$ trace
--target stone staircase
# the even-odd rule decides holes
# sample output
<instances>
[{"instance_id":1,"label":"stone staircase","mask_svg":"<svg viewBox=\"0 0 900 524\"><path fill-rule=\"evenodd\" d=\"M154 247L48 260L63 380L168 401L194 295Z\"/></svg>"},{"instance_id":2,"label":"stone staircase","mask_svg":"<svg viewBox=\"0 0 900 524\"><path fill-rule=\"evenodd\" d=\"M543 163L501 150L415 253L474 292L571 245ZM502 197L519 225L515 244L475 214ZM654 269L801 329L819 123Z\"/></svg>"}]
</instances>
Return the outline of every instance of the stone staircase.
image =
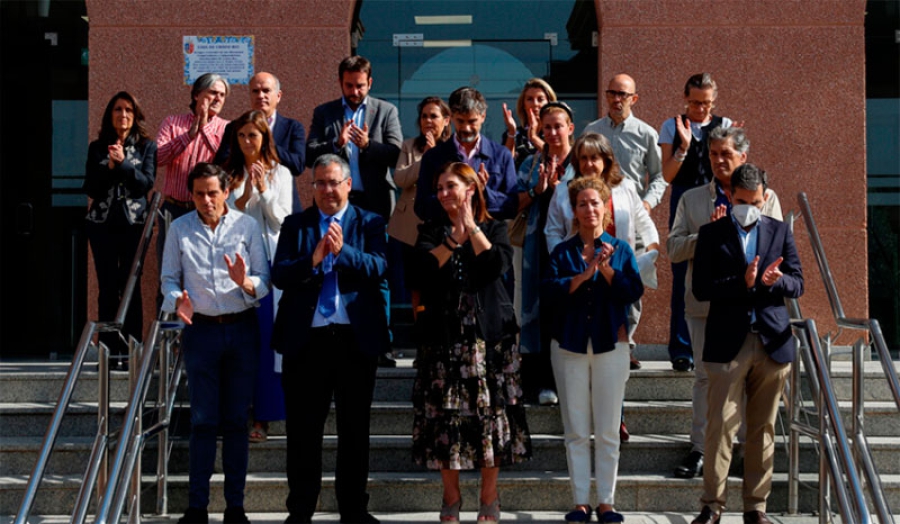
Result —
<instances>
[{"instance_id":1,"label":"stone staircase","mask_svg":"<svg viewBox=\"0 0 900 524\"><path fill-rule=\"evenodd\" d=\"M639 346L643 369L631 372L626 391L625 417L632 439L622 445L616 508L629 513L695 513L702 486L701 479L683 480L672 477L672 471L689 449L691 374L672 371L662 346ZM439 474L416 466L411 457L412 409L409 401L415 370L411 367L413 352L405 351L396 369L379 368L371 428L370 510L377 515L426 515L425 521L435 520L441 494ZM67 370L66 363L28 362L0 362L0 516L15 515ZM534 521L534 511L558 520L571 503L560 419L557 407L528 406L527 415L534 442L534 458L530 462L501 471L500 488L505 518ZM33 510L34 515L66 515L71 511L96 429L96 373L89 371L77 390ZM900 513L900 418L877 363L867 361L865 422L867 434L893 512ZM287 489L284 471L285 444L283 423L272 424L268 443L251 444L250 469L246 493L246 511L264 515L283 513ZM169 511L176 515L185 508L187 497L187 438L189 422L186 388L182 383L182 400L176 405L169 472ZM807 514L817 511L817 453L810 442L801 445L803 483L800 494L800 511ZM780 435L776 439L774 490L769 502L770 514L787 511L787 441ZM333 473L336 444L333 420L329 418L325 448L325 479L319 510L334 513ZM156 441L150 442L144 453L144 513L154 512ZM112 428L120 425L128 387L126 374L115 373L112 380ZM851 383L849 362L836 362L836 387L847 425ZM464 501L477 501L478 479L474 473L462 475ZM212 513L223 511L221 474L213 477ZM740 505L740 479L729 479L729 500Z\"/></svg>"}]
</instances>

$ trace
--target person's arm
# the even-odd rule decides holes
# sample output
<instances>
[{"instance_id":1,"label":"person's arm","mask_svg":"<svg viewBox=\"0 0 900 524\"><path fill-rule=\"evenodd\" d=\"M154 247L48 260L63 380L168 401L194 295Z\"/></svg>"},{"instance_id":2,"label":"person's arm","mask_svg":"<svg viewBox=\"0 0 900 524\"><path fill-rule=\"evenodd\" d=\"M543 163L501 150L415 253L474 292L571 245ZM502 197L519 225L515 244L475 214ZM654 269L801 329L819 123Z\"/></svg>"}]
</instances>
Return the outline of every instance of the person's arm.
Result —
<instances>
[{"instance_id":1,"label":"person's arm","mask_svg":"<svg viewBox=\"0 0 900 524\"><path fill-rule=\"evenodd\" d=\"M423 154L420 164L419 177L417 182L414 209L416 215L423 220L434 220L441 216L442 211L437 201L434 191L433 179L439 175L438 171L440 167L439 163L442 162L441 153L441 145Z\"/></svg>"},{"instance_id":2,"label":"person's arm","mask_svg":"<svg viewBox=\"0 0 900 524\"><path fill-rule=\"evenodd\" d=\"M692 226L686 206L687 198L682 197L678 203L674 221L666 243L668 254L670 261L674 263L683 262L694 258L696 245L698 236L696 232L692 233Z\"/></svg>"},{"instance_id":3,"label":"person's arm","mask_svg":"<svg viewBox=\"0 0 900 524\"><path fill-rule=\"evenodd\" d=\"M660 143L662 163L662 172L665 183L672 183L678 174L689 149L692 138L689 121L685 118L678 116L671 120L672 124L664 124L660 134ZM677 133L681 139L681 143L677 151L673 149L674 137L673 133ZM675 127L674 132L670 129L666 128L672 125Z\"/></svg>"},{"instance_id":4,"label":"person's arm","mask_svg":"<svg viewBox=\"0 0 900 524\"><path fill-rule=\"evenodd\" d=\"M85 177L83 183L83 190L91 199L98 200L102 200L106 199L110 186L114 183L115 171L108 167L108 148L98 140L90 143L85 166Z\"/></svg>"},{"instance_id":5,"label":"person's arm","mask_svg":"<svg viewBox=\"0 0 900 524\"><path fill-rule=\"evenodd\" d=\"M157 159L158 165L167 166L176 158L181 155L193 139L189 133L189 126L187 127L177 125L177 120L182 117L178 115L173 115L165 118L160 127L156 140L158 148L157 155Z\"/></svg>"},{"instance_id":6,"label":"person's arm","mask_svg":"<svg viewBox=\"0 0 900 524\"><path fill-rule=\"evenodd\" d=\"M306 146L306 151L305 158L306 166L311 168L316 159L323 154L336 153L334 149L333 139L328 137L327 127L332 124L326 121L326 117L325 113L327 104L315 107L310 127L308 139ZM346 159L346 154L341 156Z\"/></svg>"},{"instance_id":7,"label":"person's arm","mask_svg":"<svg viewBox=\"0 0 900 524\"><path fill-rule=\"evenodd\" d=\"M413 138L403 142L396 166L393 175L395 184L402 189L406 189L415 185L418 181L421 163L421 156L417 154Z\"/></svg>"},{"instance_id":8,"label":"person's arm","mask_svg":"<svg viewBox=\"0 0 900 524\"><path fill-rule=\"evenodd\" d=\"M303 247L305 242L315 247L318 243L304 236L313 234L311 228L302 228L302 214L295 214L287 217L283 222L272 265L271 276L271 281L274 286L282 290L320 286L319 281L322 277L322 273L315 270L313 263L314 249L304 250Z\"/></svg>"},{"instance_id":9,"label":"person's arm","mask_svg":"<svg viewBox=\"0 0 900 524\"><path fill-rule=\"evenodd\" d=\"M198 134L206 145L207 148L214 154L217 152L221 145L224 132L224 127L228 122L216 116L211 119L203 126L198 129Z\"/></svg>"},{"instance_id":10,"label":"person's arm","mask_svg":"<svg viewBox=\"0 0 900 524\"><path fill-rule=\"evenodd\" d=\"M249 258L245 281L249 280L252 290L247 288L247 284L241 285L244 296L245 304L255 307L261 299L268 295L271 289L271 277L268 259L266 255L265 239L260 230L258 223L254 220L251 229L253 233L249 235L248 241Z\"/></svg>"},{"instance_id":11,"label":"person's arm","mask_svg":"<svg viewBox=\"0 0 900 524\"><path fill-rule=\"evenodd\" d=\"M143 196L150 192L154 185L157 163L157 145L152 139L146 139L143 143L135 147L134 158L129 159L127 154L125 158L117 167L122 173L126 188L134 195L138 195Z\"/></svg>"},{"instance_id":12,"label":"person's arm","mask_svg":"<svg viewBox=\"0 0 900 524\"><path fill-rule=\"evenodd\" d=\"M488 211L495 219L501 219L514 218L518 210L518 194L516 190L518 184L516 176L515 165L509 152L503 148L498 148L499 156L495 165L496 170L492 172L485 166L489 170L490 174L485 190L485 195Z\"/></svg>"},{"instance_id":13,"label":"person's arm","mask_svg":"<svg viewBox=\"0 0 900 524\"><path fill-rule=\"evenodd\" d=\"M547 217L544 231L546 242L548 252L552 253L555 248L567 237L570 225L565 206L567 206L571 209L568 196L568 189L566 183L560 183L556 187L551 198L547 213Z\"/></svg>"},{"instance_id":14,"label":"person's arm","mask_svg":"<svg viewBox=\"0 0 900 524\"><path fill-rule=\"evenodd\" d=\"M397 108L386 102L381 102L377 107L385 113L382 122L381 137L380 141L369 139L365 148L360 150L360 164L383 166L390 168L396 165L403 139Z\"/></svg>"},{"instance_id":15,"label":"person's arm","mask_svg":"<svg viewBox=\"0 0 900 524\"><path fill-rule=\"evenodd\" d=\"M668 185L663 175L662 171L661 150L658 144L658 136L654 129L651 133L647 136L646 153L644 157L644 168L648 176L648 183L646 191L643 197L643 201L652 209L658 205L662 198Z\"/></svg>"},{"instance_id":16,"label":"person's arm","mask_svg":"<svg viewBox=\"0 0 900 524\"><path fill-rule=\"evenodd\" d=\"M492 282L506 273L511 266L513 253L512 247L509 242L507 226L504 220L494 220L483 224L479 233L470 236L474 253L478 253L472 259L469 268L469 276L471 284L474 289L480 289ZM486 242L490 247L479 252L476 248L476 242Z\"/></svg>"},{"instance_id":17,"label":"person's arm","mask_svg":"<svg viewBox=\"0 0 900 524\"><path fill-rule=\"evenodd\" d=\"M632 220L635 225L635 229L637 233L641 238L647 250L659 250L659 244L660 240L658 231L642 201L635 191L631 190L632 196Z\"/></svg>"},{"instance_id":18,"label":"person's arm","mask_svg":"<svg viewBox=\"0 0 900 524\"><path fill-rule=\"evenodd\" d=\"M260 194L260 204L267 228L274 232L280 231L283 221L292 212L293 186L293 178L286 167L279 164L274 167L275 183L267 182L267 190Z\"/></svg>"},{"instance_id":19,"label":"person's arm","mask_svg":"<svg viewBox=\"0 0 900 524\"><path fill-rule=\"evenodd\" d=\"M385 277L387 271L386 248L386 223L381 216L373 213L361 221L357 228L363 229L363 250L355 246L345 238L340 253L334 258L334 270L344 274L351 274L366 279L379 280Z\"/></svg>"},{"instance_id":20,"label":"person's arm","mask_svg":"<svg viewBox=\"0 0 900 524\"><path fill-rule=\"evenodd\" d=\"M279 117L280 121L275 125L289 125L288 138L286 146L276 143L276 152L280 160L280 164L287 168L292 176L296 177L301 175L304 169L305 154L306 142L304 125L297 121Z\"/></svg>"},{"instance_id":21,"label":"person's arm","mask_svg":"<svg viewBox=\"0 0 900 524\"><path fill-rule=\"evenodd\" d=\"M745 282L746 264L735 264L733 260L727 260L718 255L722 252L720 247L723 242L717 222L704 225L700 228L697 237L692 276L692 289L695 297L699 302L709 301L713 299L745 299L750 292ZM734 269L740 267L740 272Z\"/></svg>"},{"instance_id":22,"label":"person's arm","mask_svg":"<svg viewBox=\"0 0 900 524\"><path fill-rule=\"evenodd\" d=\"M611 279L606 280L611 290L610 297L622 304L630 304L637 301L644 294L644 288L635 257L630 247L623 242L617 246L616 251L612 256L609 266L612 271Z\"/></svg>"},{"instance_id":23,"label":"person's arm","mask_svg":"<svg viewBox=\"0 0 900 524\"><path fill-rule=\"evenodd\" d=\"M173 222L167 235L165 241L160 272L160 291L163 297L162 310L168 313L176 313L176 303L183 295L183 270L181 262L181 241L184 235L178 230L178 226Z\"/></svg>"},{"instance_id":24,"label":"person's arm","mask_svg":"<svg viewBox=\"0 0 900 524\"><path fill-rule=\"evenodd\" d=\"M764 290L778 295L785 298L800 298L804 292L804 280L799 258L793 236L789 229L786 227L781 253L782 262L778 265L778 269L782 274L774 284L770 286L764 286L764 283L757 284L757 288L763 287ZM766 268L761 267L759 270L759 276L758 281L762 281L763 273Z\"/></svg>"}]
</instances>

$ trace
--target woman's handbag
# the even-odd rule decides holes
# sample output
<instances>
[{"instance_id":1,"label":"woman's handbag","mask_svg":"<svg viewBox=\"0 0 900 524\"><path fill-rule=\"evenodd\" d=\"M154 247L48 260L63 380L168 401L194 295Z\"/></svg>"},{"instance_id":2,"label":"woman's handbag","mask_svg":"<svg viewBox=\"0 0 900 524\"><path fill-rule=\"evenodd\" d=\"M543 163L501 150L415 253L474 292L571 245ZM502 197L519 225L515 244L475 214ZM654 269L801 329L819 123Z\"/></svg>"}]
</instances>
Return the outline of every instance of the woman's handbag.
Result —
<instances>
[{"instance_id":1,"label":"woman's handbag","mask_svg":"<svg viewBox=\"0 0 900 524\"><path fill-rule=\"evenodd\" d=\"M511 220L508 228L508 232L510 243L514 246L521 247L523 246L527 228L528 220L528 210L525 210L517 215L516 218Z\"/></svg>"}]
</instances>

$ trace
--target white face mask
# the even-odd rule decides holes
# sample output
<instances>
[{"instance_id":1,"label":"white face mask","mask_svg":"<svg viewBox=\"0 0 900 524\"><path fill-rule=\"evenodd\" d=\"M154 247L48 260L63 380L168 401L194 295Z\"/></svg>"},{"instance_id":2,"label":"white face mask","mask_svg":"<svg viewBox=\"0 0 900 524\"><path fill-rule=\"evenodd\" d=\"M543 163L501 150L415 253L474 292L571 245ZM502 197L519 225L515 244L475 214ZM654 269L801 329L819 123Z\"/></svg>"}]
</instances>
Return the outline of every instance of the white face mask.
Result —
<instances>
[{"instance_id":1,"label":"white face mask","mask_svg":"<svg viewBox=\"0 0 900 524\"><path fill-rule=\"evenodd\" d=\"M734 205L732 209L732 214L736 221L743 227L749 227L758 221L761 213L761 210L755 206L746 204L739 205Z\"/></svg>"}]
</instances>

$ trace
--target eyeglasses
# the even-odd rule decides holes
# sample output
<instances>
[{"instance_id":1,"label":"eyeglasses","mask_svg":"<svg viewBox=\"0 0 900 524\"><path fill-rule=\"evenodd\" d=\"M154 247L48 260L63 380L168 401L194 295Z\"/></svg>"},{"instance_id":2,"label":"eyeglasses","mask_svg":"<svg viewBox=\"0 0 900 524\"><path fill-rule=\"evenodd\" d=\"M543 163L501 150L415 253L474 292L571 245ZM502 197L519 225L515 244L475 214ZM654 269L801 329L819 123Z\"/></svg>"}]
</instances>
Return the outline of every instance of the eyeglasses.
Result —
<instances>
[{"instance_id":1,"label":"eyeglasses","mask_svg":"<svg viewBox=\"0 0 900 524\"><path fill-rule=\"evenodd\" d=\"M612 98L620 98L624 99L632 96L636 93L630 93L622 91L610 90L605 90L606 95Z\"/></svg>"},{"instance_id":2,"label":"eyeglasses","mask_svg":"<svg viewBox=\"0 0 900 524\"><path fill-rule=\"evenodd\" d=\"M701 108L699 107L707 108L711 108L713 105L713 101L706 101L688 100L687 103L693 108Z\"/></svg>"},{"instance_id":3,"label":"eyeglasses","mask_svg":"<svg viewBox=\"0 0 900 524\"><path fill-rule=\"evenodd\" d=\"M312 183L314 188L321 191L327 189L333 190L338 188L342 183L350 178L343 178L339 180L316 180Z\"/></svg>"}]
</instances>

